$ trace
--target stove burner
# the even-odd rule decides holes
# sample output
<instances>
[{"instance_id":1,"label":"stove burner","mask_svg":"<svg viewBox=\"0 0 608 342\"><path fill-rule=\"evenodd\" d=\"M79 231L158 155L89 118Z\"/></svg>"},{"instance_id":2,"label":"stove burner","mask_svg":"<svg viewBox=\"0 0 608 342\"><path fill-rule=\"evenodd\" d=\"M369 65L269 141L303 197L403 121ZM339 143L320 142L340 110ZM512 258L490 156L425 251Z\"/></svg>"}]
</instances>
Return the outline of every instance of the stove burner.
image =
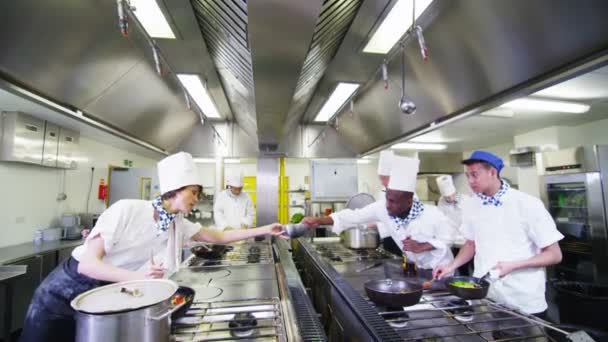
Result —
<instances>
[{"instance_id":1,"label":"stove burner","mask_svg":"<svg viewBox=\"0 0 608 342\"><path fill-rule=\"evenodd\" d=\"M382 318L386 319L389 325L395 328L402 328L408 325L409 314L403 310L403 307L387 307L386 309L388 313L384 314Z\"/></svg>"},{"instance_id":2,"label":"stove burner","mask_svg":"<svg viewBox=\"0 0 608 342\"><path fill-rule=\"evenodd\" d=\"M251 246L249 249L249 253L252 254L257 254L259 255L261 251L259 247L257 246Z\"/></svg>"},{"instance_id":3,"label":"stove burner","mask_svg":"<svg viewBox=\"0 0 608 342\"><path fill-rule=\"evenodd\" d=\"M461 322L469 322L473 320L473 314L474 312L470 305L468 301L460 299L455 299L447 302L446 307L459 307L455 309L446 310L453 315L454 319L455 319Z\"/></svg>"},{"instance_id":4,"label":"stove burner","mask_svg":"<svg viewBox=\"0 0 608 342\"><path fill-rule=\"evenodd\" d=\"M258 254L251 254L247 256L247 263L259 263L260 261L260 255Z\"/></svg>"},{"instance_id":5,"label":"stove burner","mask_svg":"<svg viewBox=\"0 0 608 342\"><path fill-rule=\"evenodd\" d=\"M253 334L254 330L257 326L257 320L255 316L248 312L243 313L239 313L235 314L234 318L228 324L231 330L231 334L236 337L245 337L249 336Z\"/></svg>"}]
</instances>

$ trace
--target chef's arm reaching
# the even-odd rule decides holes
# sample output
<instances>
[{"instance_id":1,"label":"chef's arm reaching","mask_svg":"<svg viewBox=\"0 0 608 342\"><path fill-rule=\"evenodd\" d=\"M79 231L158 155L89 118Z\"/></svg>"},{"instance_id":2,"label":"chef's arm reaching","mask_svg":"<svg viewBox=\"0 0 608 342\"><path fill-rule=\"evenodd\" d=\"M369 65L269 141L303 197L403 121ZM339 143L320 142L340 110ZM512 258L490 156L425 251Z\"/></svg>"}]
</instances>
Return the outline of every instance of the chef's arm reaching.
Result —
<instances>
[{"instance_id":1,"label":"chef's arm reaching","mask_svg":"<svg viewBox=\"0 0 608 342\"><path fill-rule=\"evenodd\" d=\"M308 226L311 228L315 228L320 225L333 225L334 223L332 217L328 216L323 217L319 217L307 216L309 217L304 217L300 223Z\"/></svg>"},{"instance_id":2,"label":"chef's arm reaching","mask_svg":"<svg viewBox=\"0 0 608 342\"><path fill-rule=\"evenodd\" d=\"M546 247L542 248L540 253L528 259L519 261L504 261L498 262L494 268L495 269L499 270L500 278L514 271L525 268L545 267L559 263L562 259L562 252L557 242L556 242Z\"/></svg>"},{"instance_id":3,"label":"chef's arm reaching","mask_svg":"<svg viewBox=\"0 0 608 342\"><path fill-rule=\"evenodd\" d=\"M226 244L231 242L245 239L262 235L272 234L273 235L280 235L284 233L282 225L278 223L274 223L256 228L248 229L221 231L214 230L203 227L199 232L192 237L193 240L200 241L222 244Z\"/></svg>"},{"instance_id":4,"label":"chef's arm reaching","mask_svg":"<svg viewBox=\"0 0 608 342\"><path fill-rule=\"evenodd\" d=\"M113 266L102 261L105 255L104 240L100 235L87 240L86 247L78 266L78 272L91 278L103 281L117 282L142 279L147 278L162 278L164 273L162 268L162 264L158 265L152 265L147 273L131 271Z\"/></svg>"},{"instance_id":5,"label":"chef's arm reaching","mask_svg":"<svg viewBox=\"0 0 608 342\"><path fill-rule=\"evenodd\" d=\"M403 245L403 249L404 251L408 251L414 253L420 253L433 250L436 248L433 245L427 242L419 242L415 240L408 236L406 239L402 240Z\"/></svg>"},{"instance_id":6,"label":"chef's arm reaching","mask_svg":"<svg viewBox=\"0 0 608 342\"><path fill-rule=\"evenodd\" d=\"M460 249L457 255L451 263L447 265L439 266L433 270L433 278L440 279L444 276L452 273L461 266L470 261L474 257L476 248L475 247L475 242L472 240L466 240L464 244Z\"/></svg>"}]
</instances>

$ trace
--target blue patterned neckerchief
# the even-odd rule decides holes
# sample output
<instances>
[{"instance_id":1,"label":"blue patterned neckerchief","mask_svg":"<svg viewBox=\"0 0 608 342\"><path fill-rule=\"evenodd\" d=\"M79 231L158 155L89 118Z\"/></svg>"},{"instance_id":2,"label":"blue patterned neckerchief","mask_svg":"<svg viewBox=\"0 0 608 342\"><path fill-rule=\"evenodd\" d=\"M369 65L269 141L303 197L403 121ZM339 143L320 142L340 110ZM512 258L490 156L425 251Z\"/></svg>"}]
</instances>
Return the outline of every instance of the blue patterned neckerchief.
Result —
<instances>
[{"instance_id":1,"label":"blue patterned neckerchief","mask_svg":"<svg viewBox=\"0 0 608 342\"><path fill-rule=\"evenodd\" d=\"M391 218L396 224L397 225L397 229L399 229L406 226L411 222L417 218L424 210L424 207L422 203L418 200L414 200L411 208L406 218L402 218L395 216L391 216Z\"/></svg>"},{"instance_id":2,"label":"blue patterned neckerchief","mask_svg":"<svg viewBox=\"0 0 608 342\"><path fill-rule=\"evenodd\" d=\"M501 179L501 186L498 192L493 196L488 196L482 193L476 193L477 196L482 200L482 204L485 205L493 205L497 207L501 206L503 204L501 200L501 197L505 195L506 193L510 188L509 184L505 181Z\"/></svg>"},{"instance_id":3,"label":"blue patterned neckerchief","mask_svg":"<svg viewBox=\"0 0 608 342\"><path fill-rule=\"evenodd\" d=\"M167 231L171 223L175 218L178 214L173 214L168 212L162 205L162 201L160 195L152 201L153 208L154 207L158 213L159 217L156 225L158 230L158 234L162 233Z\"/></svg>"}]
</instances>

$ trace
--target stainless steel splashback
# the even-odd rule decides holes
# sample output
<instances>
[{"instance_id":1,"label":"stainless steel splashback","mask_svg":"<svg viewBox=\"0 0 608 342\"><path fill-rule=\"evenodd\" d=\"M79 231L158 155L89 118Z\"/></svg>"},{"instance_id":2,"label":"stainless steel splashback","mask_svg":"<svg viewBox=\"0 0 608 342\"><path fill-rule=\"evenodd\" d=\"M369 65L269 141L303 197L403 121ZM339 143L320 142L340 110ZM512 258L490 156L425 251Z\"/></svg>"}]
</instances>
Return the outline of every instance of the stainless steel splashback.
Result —
<instances>
[{"instance_id":1,"label":"stainless steel splashback","mask_svg":"<svg viewBox=\"0 0 608 342\"><path fill-rule=\"evenodd\" d=\"M256 179L257 185L257 225L259 226L276 222L278 221L278 194L279 172L279 158L260 158L257 162L257 175Z\"/></svg>"}]
</instances>

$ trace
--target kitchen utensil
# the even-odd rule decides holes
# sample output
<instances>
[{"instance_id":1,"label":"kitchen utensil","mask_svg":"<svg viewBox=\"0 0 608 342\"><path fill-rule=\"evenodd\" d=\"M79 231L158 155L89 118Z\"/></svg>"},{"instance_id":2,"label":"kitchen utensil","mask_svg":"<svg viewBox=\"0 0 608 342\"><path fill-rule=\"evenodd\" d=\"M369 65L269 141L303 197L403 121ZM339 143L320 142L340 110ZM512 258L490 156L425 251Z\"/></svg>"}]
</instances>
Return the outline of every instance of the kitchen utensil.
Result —
<instances>
[{"instance_id":1,"label":"kitchen utensil","mask_svg":"<svg viewBox=\"0 0 608 342\"><path fill-rule=\"evenodd\" d=\"M367 228L366 225L359 225L359 226L348 229L344 232L344 244L347 248L356 249L374 249L378 247L379 243L379 234L377 230Z\"/></svg>"},{"instance_id":2,"label":"kitchen utensil","mask_svg":"<svg viewBox=\"0 0 608 342\"><path fill-rule=\"evenodd\" d=\"M178 289L178 285L173 281L161 279L150 279L116 283L99 287L83 293L76 297L71 303L72 308L76 311L76 342L117 341L121 342L136 341L168 342L170 333L170 316L187 303L172 307L170 299ZM123 287L131 292L137 291L142 295L136 296L123 292Z\"/></svg>"},{"instance_id":3,"label":"kitchen utensil","mask_svg":"<svg viewBox=\"0 0 608 342\"><path fill-rule=\"evenodd\" d=\"M301 236L306 234L309 230L308 226L304 224L286 224L288 225L283 225L283 228L289 237L293 238L297 238Z\"/></svg>"},{"instance_id":4,"label":"kitchen utensil","mask_svg":"<svg viewBox=\"0 0 608 342\"><path fill-rule=\"evenodd\" d=\"M407 115L411 115L415 114L416 109L416 105L405 95L405 60L406 56L405 54L405 50L402 46L402 65L401 63L402 78L401 91L402 89L401 97L399 101L399 107L402 112Z\"/></svg>"},{"instance_id":5,"label":"kitchen utensil","mask_svg":"<svg viewBox=\"0 0 608 342\"><path fill-rule=\"evenodd\" d=\"M376 263L369 265L363 267L356 270L354 271L357 273L364 272L362 271L368 270L374 268L383 264L382 262L376 262Z\"/></svg>"},{"instance_id":6,"label":"kitchen utensil","mask_svg":"<svg viewBox=\"0 0 608 342\"><path fill-rule=\"evenodd\" d=\"M423 290L422 286L405 280L383 279L379 280L372 280L368 281L363 285L368 296L376 305L394 307L401 307L414 305L418 303L422 295Z\"/></svg>"},{"instance_id":7,"label":"kitchen utensil","mask_svg":"<svg viewBox=\"0 0 608 342\"><path fill-rule=\"evenodd\" d=\"M181 302L176 304L181 306L181 307L172 313L171 318L173 320L184 316L189 309L192 304L194 300L195 294L195 290L189 287L184 286L180 286L175 293L171 298L172 305L177 296L181 296L184 300L183 306Z\"/></svg>"},{"instance_id":8,"label":"kitchen utensil","mask_svg":"<svg viewBox=\"0 0 608 342\"><path fill-rule=\"evenodd\" d=\"M207 259L219 259L228 251L232 249L232 246L220 245L215 244L210 246L212 247L200 245L191 248L191 252L196 256L200 258Z\"/></svg>"},{"instance_id":9,"label":"kitchen utensil","mask_svg":"<svg viewBox=\"0 0 608 342\"><path fill-rule=\"evenodd\" d=\"M349 209L357 209L362 208L376 201L372 195L368 193L359 193L355 195L354 195L347 200L346 204L346 208Z\"/></svg>"},{"instance_id":10,"label":"kitchen utensil","mask_svg":"<svg viewBox=\"0 0 608 342\"><path fill-rule=\"evenodd\" d=\"M467 276L455 276L451 277L448 277L443 280L445 284L446 288L450 293L463 299L481 299L486 297L489 289L490 284L487 280L479 278ZM463 282L473 284L476 288L467 288L451 285L455 282Z\"/></svg>"},{"instance_id":11,"label":"kitchen utensil","mask_svg":"<svg viewBox=\"0 0 608 342\"><path fill-rule=\"evenodd\" d=\"M63 233L63 229L61 228L48 228L42 230L42 240L45 241L51 241L60 240L62 237Z\"/></svg>"}]
</instances>

